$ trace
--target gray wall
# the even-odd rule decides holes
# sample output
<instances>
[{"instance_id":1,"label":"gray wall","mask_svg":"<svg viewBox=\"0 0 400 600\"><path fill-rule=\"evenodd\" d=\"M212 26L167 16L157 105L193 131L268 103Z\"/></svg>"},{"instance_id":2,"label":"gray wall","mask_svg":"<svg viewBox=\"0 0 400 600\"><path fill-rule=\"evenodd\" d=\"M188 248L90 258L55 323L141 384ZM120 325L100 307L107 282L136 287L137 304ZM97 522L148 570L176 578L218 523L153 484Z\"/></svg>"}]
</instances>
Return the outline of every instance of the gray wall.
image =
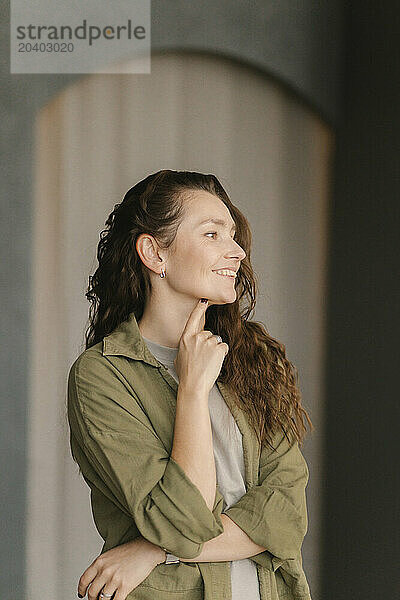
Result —
<instances>
[{"instance_id":1,"label":"gray wall","mask_svg":"<svg viewBox=\"0 0 400 600\"><path fill-rule=\"evenodd\" d=\"M399 347L399 308L400 156L400 9L398 1L384 1L377 4L353 1L346 14L346 58L342 117L337 128L337 145L330 259L330 296L328 320L328 355L326 389L326 468L328 473L325 501L326 526L323 559L323 597L327 600L371 600L399 597L400 521L400 469L398 365Z\"/></svg>"},{"instance_id":2,"label":"gray wall","mask_svg":"<svg viewBox=\"0 0 400 600\"><path fill-rule=\"evenodd\" d=\"M27 465L26 446L27 412L31 277L32 148L33 140L32 123L37 109L58 91L76 78L68 75L10 75L9 70L9 3L3 0L0 4L1 18L0 46L1 54L0 95L1 156L4 167L1 179L1 218L0 222L2 258L1 264L2 298L0 321L3 349L0 366L1 395L0 434L0 447L2 459L2 521L8 525L0 547L0 588L5 599L24 598L24 558L26 471ZM219 1L216 6L213 2L189 3L184 0L167 2L152 0L152 47L154 51L189 50L221 54L251 65L274 76L334 127L340 115L342 47L342 10L339 2L237 2Z\"/></svg>"}]
</instances>

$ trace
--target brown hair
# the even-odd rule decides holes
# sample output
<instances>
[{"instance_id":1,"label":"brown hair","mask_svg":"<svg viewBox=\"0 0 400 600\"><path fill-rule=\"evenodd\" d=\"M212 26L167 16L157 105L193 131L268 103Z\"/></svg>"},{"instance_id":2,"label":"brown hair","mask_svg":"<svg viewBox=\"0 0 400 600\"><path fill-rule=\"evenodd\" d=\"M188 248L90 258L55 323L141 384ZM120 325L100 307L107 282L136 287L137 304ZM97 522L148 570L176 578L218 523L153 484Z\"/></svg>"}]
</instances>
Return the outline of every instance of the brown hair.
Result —
<instances>
[{"instance_id":1,"label":"brown hair","mask_svg":"<svg viewBox=\"0 0 400 600\"><path fill-rule=\"evenodd\" d=\"M215 175L165 169L150 175L128 190L121 203L116 204L106 223L106 228L101 232L97 255L99 266L89 280L86 296L90 303L89 324L85 336L87 349L112 332L133 311L138 322L143 314L146 299L152 290L148 270L136 251L136 238L143 233L152 234L162 248L170 247L175 238L178 227L183 217L183 200L185 195L196 190L204 190L219 197L228 208L236 225L236 241L247 254L238 272L235 284L237 295L235 302L222 305L211 305L206 312L205 328L220 336L230 347L217 379L230 385L237 403L247 415L249 423L261 444L272 442L271 435L279 426L302 445L306 430L303 420L304 416L312 429L313 425L306 411L301 404L301 395L297 385L298 374L295 366L286 358L284 345L271 337L262 323L248 320L255 307L258 284L250 262L252 236L248 220L231 201Z\"/></svg>"}]
</instances>

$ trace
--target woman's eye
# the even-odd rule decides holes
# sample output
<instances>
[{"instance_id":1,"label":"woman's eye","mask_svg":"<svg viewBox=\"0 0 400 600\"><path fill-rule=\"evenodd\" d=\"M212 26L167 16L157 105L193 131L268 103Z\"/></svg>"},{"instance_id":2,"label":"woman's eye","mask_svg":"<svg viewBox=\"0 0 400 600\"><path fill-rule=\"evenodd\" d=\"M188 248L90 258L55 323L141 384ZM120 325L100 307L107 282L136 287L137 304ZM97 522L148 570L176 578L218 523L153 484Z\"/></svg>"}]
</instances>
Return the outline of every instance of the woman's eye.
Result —
<instances>
[{"instance_id":1,"label":"woman's eye","mask_svg":"<svg viewBox=\"0 0 400 600\"><path fill-rule=\"evenodd\" d=\"M204 235L217 235L217 232L208 232ZM233 237L232 235L232 239L236 241L236 233Z\"/></svg>"}]
</instances>

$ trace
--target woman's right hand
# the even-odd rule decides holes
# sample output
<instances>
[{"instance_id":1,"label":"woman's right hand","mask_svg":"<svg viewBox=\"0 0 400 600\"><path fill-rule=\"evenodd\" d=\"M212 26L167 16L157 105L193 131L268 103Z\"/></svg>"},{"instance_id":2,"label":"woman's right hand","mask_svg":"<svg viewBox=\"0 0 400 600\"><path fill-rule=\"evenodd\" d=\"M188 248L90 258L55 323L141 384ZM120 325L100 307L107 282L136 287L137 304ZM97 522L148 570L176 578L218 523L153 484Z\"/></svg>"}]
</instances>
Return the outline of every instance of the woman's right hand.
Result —
<instances>
[{"instance_id":1,"label":"woman's right hand","mask_svg":"<svg viewBox=\"0 0 400 600\"><path fill-rule=\"evenodd\" d=\"M179 378L179 384L187 387L192 390L197 390L208 394L215 382L220 372L224 358L229 350L228 344L218 341L214 334L210 331L204 330L205 318L205 313L209 303L203 303L200 299L198 303L194 308L187 321L179 342L178 353L174 362L175 368Z\"/></svg>"}]
</instances>

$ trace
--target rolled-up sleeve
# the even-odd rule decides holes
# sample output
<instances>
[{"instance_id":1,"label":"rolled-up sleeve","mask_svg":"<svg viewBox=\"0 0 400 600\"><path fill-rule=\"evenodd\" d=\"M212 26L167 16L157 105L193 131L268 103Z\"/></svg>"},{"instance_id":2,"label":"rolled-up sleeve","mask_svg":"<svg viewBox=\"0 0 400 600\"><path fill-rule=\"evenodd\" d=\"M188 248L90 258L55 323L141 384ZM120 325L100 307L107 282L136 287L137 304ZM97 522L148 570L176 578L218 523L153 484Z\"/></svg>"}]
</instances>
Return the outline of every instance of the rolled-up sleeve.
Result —
<instances>
[{"instance_id":1,"label":"rolled-up sleeve","mask_svg":"<svg viewBox=\"0 0 400 600\"><path fill-rule=\"evenodd\" d=\"M85 358L76 360L71 368L68 379L68 417L72 433L77 437L87 459L81 469L91 467L106 485L115 504L133 519L142 536L151 542L182 558L194 558L200 554L204 543L224 532L221 517L222 502L217 502L213 512L208 507L200 491L180 466L168 453L137 398L128 384L105 359ZM89 478L91 474L82 472Z\"/></svg>"},{"instance_id":2,"label":"rolled-up sleeve","mask_svg":"<svg viewBox=\"0 0 400 600\"><path fill-rule=\"evenodd\" d=\"M259 482L248 490L235 504L223 511L257 544L264 547L266 551L252 557L253 561L263 565L272 563L274 572L279 566L287 570L287 581L293 577L298 578L301 568L301 546L307 531L308 523L305 489L309 478L308 466L301 452L297 441L289 441L281 430L274 435L272 443L276 451L267 446L263 446L260 457Z\"/></svg>"}]
</instances>

